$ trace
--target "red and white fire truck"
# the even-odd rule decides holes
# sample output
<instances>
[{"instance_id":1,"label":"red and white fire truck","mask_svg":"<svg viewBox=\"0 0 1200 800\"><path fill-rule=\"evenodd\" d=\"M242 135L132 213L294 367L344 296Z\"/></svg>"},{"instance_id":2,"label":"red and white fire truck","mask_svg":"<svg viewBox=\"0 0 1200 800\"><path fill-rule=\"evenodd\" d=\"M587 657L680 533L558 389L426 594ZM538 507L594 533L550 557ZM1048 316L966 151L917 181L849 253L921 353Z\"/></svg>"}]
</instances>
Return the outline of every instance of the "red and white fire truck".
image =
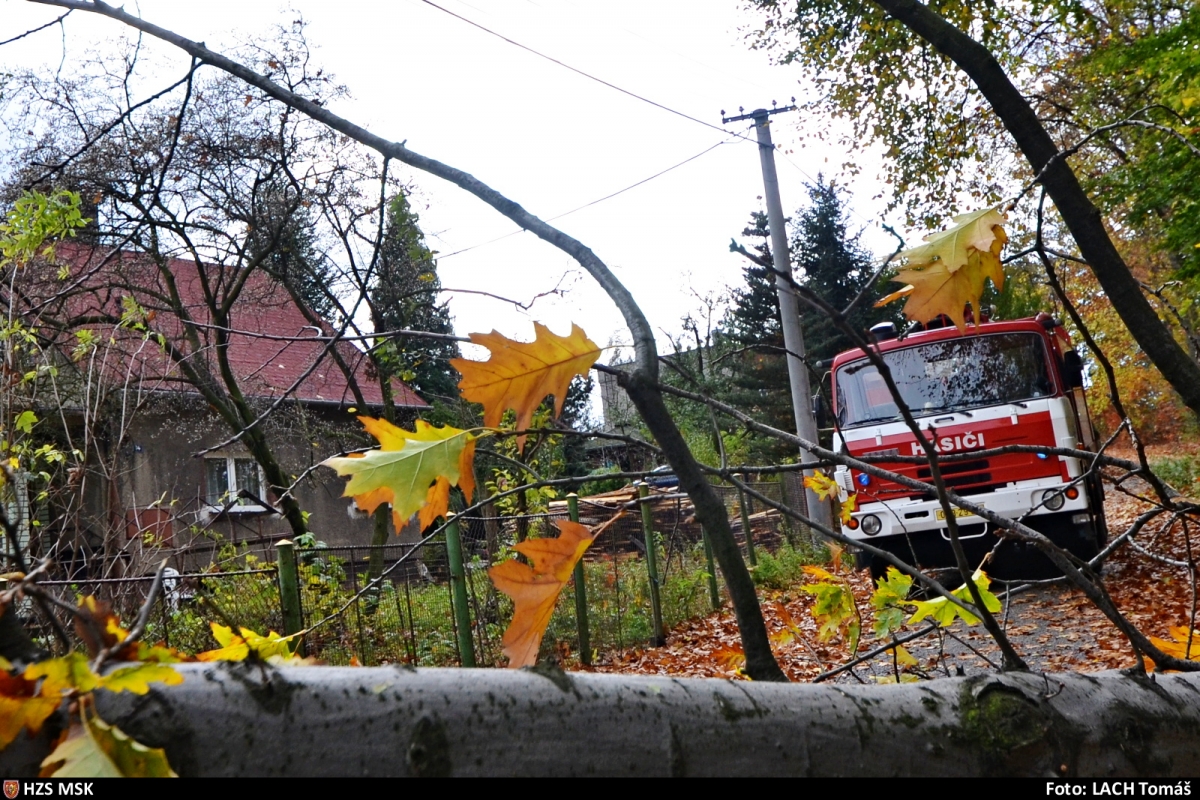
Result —
<instances>
[{"instance_id":1,"label":"red and white fire truck","mask_svg":"<svg viewBox=\"0 0 1200 800\"><path fill-rule=\"evenodd\" d=\"M888 366L903 402L908 406L931 447L940 455L960 457L939 463L948 489L1007 518L1016 518L1082 558L1093 558L1106 541L1101 482L1081 459L1043 453L1017 452L971 458L963 455L1015 444L1093 450L1096 445L1083 392L1083 364L1058 321L1044 313L1032 318L1010 321L984 321L961 332L952 325L930 326L899 339L891 322L872 328L873 347ZM843 531L846 535L890 552L906 562L929 570L954 566L944 511L932 490L924 492L840 466L834 476L844 494L857 494L857 509ZM860 348L840 354L831 362L835 449L856 457L921 456L925 451L901 417L897 403L879 372ZM960 539L974 568L993 549L986 570L995 577L1011 579L1046 577L1054 572L1048 560L1031 545L998 538L991 523L955 507ZM880 467L929 483L929 464L884 461ZM861 556L858 564L879 577L887 567L885 560Z\"/></svg>"}]
</instances>

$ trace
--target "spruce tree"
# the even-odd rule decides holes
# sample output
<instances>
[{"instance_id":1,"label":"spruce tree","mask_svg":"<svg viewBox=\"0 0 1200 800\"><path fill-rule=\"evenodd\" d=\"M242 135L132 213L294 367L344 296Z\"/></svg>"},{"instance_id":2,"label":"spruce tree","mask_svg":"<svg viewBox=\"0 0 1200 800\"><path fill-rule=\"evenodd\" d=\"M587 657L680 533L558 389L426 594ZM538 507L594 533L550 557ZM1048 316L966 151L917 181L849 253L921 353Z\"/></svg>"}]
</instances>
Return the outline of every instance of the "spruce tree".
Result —
<instances>
[{"instance_id":1,"label":"spruce tree","mask_svg":"<svg viewBox=\"0 0 1200 800\"><path fill-rule=\"evenodd\" d=\"M860 245L858 233L850 233L845 203L837 188L818 175L817 183L808 185L809 203L799 211L792 231L791 256L793 271L798 282L811 289L835 309L845 309L862 290L873 274L873 257ZM849 336L818 313L802 307L801 316L806 353L810 364L828 359L854 345ZM883 294L878 290L887 283L881 280L852 311L848 319L850 326L865 336L871 326L881 321L895 319L895 307L875 308L873 303Z\"/></svg>"},{"instance_id":2,"label":"spruce tree","mask_svg":"<svg viewBox=\"0 0 1200 800\"><path fill-rule=\"evenodd\" d=\"M318 245L313 232L316 228L308 205L289 188L266 184L257 191L250 213L246 245L250 261L262 257L262 267L274 278L289 288L322 319L331 320L337 304L331 293L335 271Z\"/></svg>"},{"instance_id":3,"label":"spruce tree","mask_svg":"<svg viewBox=\"0 0 1200 800\"><path fill-rule=\"evenodd\" d=\"M743 266L743 285L732 290L732 304L721 325L722 343L738 351L725 400L774 426L791 431L795 426L775 279L767 264L772 263L766 214L756 211L742 236L756 238L755 259ZM792 225L791 256L793 274L797 282L809 288L835 308L845 309L873 274L872 259L849 229L845 205L836 187L819 176L816 184L809 185L809 204L799 210ZM816 392L824 375L815 364L853 346L848 336L820 313L801 302L800 315L811 385ZM863 334L876 322L893 318L893 308L875 309L874 302L881 294L877 285L850 313L849 323ZM776 460L793 454L791 448L767 439L754 439L750 452L757 459Z\"/></svg>"},{"instance_id":4,"label":"spruce tree","mask_svg":"<svg viewBox=\"0 0 1200 800\"><path fill-rule=\"evenodd\" d=\"M447 304L438 301L441 286L433 253L426 245L417 214L413 213L406 199L401 193L390 202L387 226L377 259L374 284L371 293L371 305L377 332L405 329L444 334L454 333ZM394 336L377 351L377 362L390 376L402 379L429 402L456 399L459 376L448 361L460 355L456 342L408 336Z\"/></svg>"},{"instance_id":5,"label":"spruce tree","mask_svg":"<svg viewBox=\"0 0 1200 800\"><path fill-rule=\"evenodd\" d=\"M774 276L765 265L772 262L766 213L753 212L749 226L743 230L743 235L758 240L754 247L757 262L746 262L743 268L743 285L730 291L732 303L719 328L720 347L732 352L726 359L732 372L723 396L724 400L772 426L789 431L795 428L777 293ZM791 453L793 448L766 437L754 437L749 444L752 459L776 463Z\"/></svg>"}]
</instances>

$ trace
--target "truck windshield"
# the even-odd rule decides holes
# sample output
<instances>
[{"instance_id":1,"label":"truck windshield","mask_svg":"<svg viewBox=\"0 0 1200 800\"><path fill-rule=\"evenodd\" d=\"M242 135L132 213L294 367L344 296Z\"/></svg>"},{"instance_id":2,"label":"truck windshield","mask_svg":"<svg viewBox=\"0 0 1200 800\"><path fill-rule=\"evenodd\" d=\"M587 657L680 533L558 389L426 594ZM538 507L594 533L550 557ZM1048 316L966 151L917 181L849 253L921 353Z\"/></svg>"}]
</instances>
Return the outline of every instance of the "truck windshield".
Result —
<instances>
[{"instance_id":1,"label":"truck windshield","mask_svg":"<svg viewBox=\"0 0 1200 800\"><path fill-rule=\"evenodd\" d=\"M1040 336L1032 333L1007 333L948 340L891 351L883 355L903 400L917 417L954 410L962 410L1047 397L1054 391L1048 370L1045 347ZM836 378L837 413L840 427L849 427L900 418L898 408L878 370L866 358L847 364L838 370Z\"/></svg>"}]
</instances>

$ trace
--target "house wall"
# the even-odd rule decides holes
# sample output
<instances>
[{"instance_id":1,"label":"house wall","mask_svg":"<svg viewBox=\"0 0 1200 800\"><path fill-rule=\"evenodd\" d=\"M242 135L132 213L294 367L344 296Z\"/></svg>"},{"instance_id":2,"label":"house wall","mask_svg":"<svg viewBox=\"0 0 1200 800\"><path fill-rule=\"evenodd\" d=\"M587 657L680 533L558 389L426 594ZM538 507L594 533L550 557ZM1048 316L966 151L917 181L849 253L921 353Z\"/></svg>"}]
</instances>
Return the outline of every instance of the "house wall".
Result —
<instances>
[{"instance_id":1,"label":"house wall","mask_svg":"<svg viewBox=\"0 0 1200 800\"><path fill-rule=\"evenodd\" d=\"M274 560L273 543L293 533L281 515L232 510L218 514L206 501L206 459L195 454L230 438L229 427L219 415L196 397L167 396L154 400L139 412L120 453L119 505L124 508L127 522L127 549L136 562L157 559L157 552L174 552L182 568L191 569L209 564L223 544L243 545L266 560ZM294 491L301 508L310 514L309 527L317 539L333 546L369 544L373 525L367 515L352 511L352 501L341 496L345 482L330 469L318 466L321 461L346 450L373 444L353 415L341 409L294 404L276 410L263 426L285 473L302 478ZM244 446L238 442L207 455L250 458ZM414 524L391 542L416 541L419 536ZM263 498L275 503L273 495Z\"/></svg>"}]
</instances>

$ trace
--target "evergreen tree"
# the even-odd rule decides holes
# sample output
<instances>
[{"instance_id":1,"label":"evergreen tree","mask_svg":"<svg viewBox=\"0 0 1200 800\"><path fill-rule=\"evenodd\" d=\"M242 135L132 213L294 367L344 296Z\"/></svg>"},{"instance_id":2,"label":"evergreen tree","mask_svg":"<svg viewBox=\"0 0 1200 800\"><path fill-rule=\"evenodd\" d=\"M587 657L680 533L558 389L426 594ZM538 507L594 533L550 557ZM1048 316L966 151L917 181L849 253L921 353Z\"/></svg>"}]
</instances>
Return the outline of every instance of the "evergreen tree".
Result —
<instances>
[{"instance_id":1,"label":"evergreen tree","mask_svg":"<svg viewBox=\"0 0 1200 800\"><path fill-rule=\"evenodd\" d=\"M720 327L724 344L739 350L726 401L782 430L793 430L795 425L775 279L765 264L772 263L766 214L756 211L742 235L756 239L754 262L743 266L743 285L732 290L732 304ZM810 203L798 212L792 230L791 255L793 273L799 283L807 286L837 309L845 308L873 275L872 259L848 228L844 203L837 189L819 176L817 183L809 186ZM801 302L800 316L811 383L815 392L823 375L813 365L853 346L848 336L824 317ZM876 322L894 318L894 308L874 309L874 302L881 294L877 286L856 307L849 317L850 325L864 333ZM792 454L792 448L771 440L755 438L749 446L753 458L774 461Z\"/></svg>"},{"instance_id":2,"label":"evergreen tree","mask_svg":"<svg viewBox=\"0 0 1200 800\"><path fill-rule=\"evenodd\" d=\"M316 228L309 207L291 189L268 186L257 191L250 213L246 245L250 261L263 257L262 267L273 277L296 293L310 309L325 320L331 320L337 304L331 292L335 271L319 247L313 232Z\"/></svg>"},{"instance_id":3,"label":"evergreen tree","mask_svg":"<svg viewBox=\"0 0 1200 800\"><path fill-rule=\"evenodd\" d=\"M798 282L811 289L833 307L840 310L846 308L861 291L874 273L872 256L859 244L859 234L852 234L848 227L846 206L837 188L818 175L817 182L808 186L809 204L799 212L792 231L791 248L792 267ZM802 331L809 363L827 359L854 346L848 335L817 313L801 308ZM865 335L871 326L885 320L896 321L897 306L878 309L873 304L884 293L880 291L887 281L880 281L852 311L848 319L850 326Z\"/></svg>"},{"instance_id":4,"label":"evergreen tree","mask_svg":"<svg viewBox=\"0 0 1200 800\"><path fill-rule=\"evenodd\" d=\"M405 329L444 334L454 333L447 304L438 301L441 285L432 251L426 245L415 214L402 194L391 201L387 226L376 264L376 279L370 296L376 331ZM430 403L457 398L458 374L448 362L459 355L457 342L406 336L393 337L377 351L379 366L391 376L401 378Z\"/></svg>"},{"instance_id":5,"label":"evergreen tree","mask_svg":"<svg viewBox=\"0 0 1200 800\"><path fill-rule=\"evenodd\" d=\"M744 285L731 291L732 303L719 328L720 347L732 350L727 359L733 372L723 395L724 400L774 427L790 431L795 427L793 409L788 389L789 383L775 278L767 266L748 261L743 268ZM768 264L772 262L766 213L754 212L742 235L759 241L754 247L758 261ZM755 436L749 443L751 458L765 462L778 462L792 453L793 448L771 439Z\"/></svg>"}]
</instances>

